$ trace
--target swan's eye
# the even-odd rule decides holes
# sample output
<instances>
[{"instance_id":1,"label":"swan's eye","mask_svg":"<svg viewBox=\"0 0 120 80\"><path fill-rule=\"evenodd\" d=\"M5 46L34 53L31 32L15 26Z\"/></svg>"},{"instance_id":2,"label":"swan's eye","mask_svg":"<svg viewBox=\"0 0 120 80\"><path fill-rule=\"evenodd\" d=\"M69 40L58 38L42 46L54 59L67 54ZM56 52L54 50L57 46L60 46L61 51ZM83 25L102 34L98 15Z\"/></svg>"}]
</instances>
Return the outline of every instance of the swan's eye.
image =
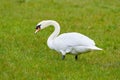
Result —
<instances>
[{"instance_id":1,"label":"swan's eye","mask_svg":"<svg viewBox=\"0 0 120 80\"><path fill-rule=\"evenodd\" d=\"M38 25L37 24L36 29L40 29L40 26L42 25Z\"/></svg>"}]
</instances>

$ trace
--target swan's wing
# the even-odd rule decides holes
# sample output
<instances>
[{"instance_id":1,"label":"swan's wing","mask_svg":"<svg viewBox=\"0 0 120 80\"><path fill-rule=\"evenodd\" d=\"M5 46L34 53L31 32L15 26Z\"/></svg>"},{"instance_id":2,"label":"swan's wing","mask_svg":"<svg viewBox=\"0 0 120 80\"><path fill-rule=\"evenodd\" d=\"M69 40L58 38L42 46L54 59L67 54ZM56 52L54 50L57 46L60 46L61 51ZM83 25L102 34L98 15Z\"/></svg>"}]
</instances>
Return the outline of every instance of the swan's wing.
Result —
<instances>
[{"instance_id":1,"label":"swan's wing","mask_svg":"<svg viewBox=\"0 0 120 80\"><path fill-rule=\"evenodd\" d=\"M64 47L68 47L81 46L91 46L95 45L95 42L91 39L84 35L79 33L65 33L60 35L53 41L53 45L56 47L60 47L58 48L62 47L60 48Z\"/></svg>"}]
</instances>

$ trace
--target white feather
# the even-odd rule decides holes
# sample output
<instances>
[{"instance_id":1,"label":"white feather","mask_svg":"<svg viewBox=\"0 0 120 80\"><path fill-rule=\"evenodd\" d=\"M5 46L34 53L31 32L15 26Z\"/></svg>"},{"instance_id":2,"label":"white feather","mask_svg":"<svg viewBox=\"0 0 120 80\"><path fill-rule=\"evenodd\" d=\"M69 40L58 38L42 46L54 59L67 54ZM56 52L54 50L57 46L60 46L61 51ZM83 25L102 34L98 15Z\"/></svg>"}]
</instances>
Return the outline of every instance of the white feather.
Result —
<instances>
[{"instance_id":1,"label":"white feather","mask_svg":"<svg viewBox=\"0 0 120 80\"><path fill-rule=\"evenodd\" d=\"M41 25L41 29L43 29L51 25L54 26L55 30L50 36L47 41L47 43L49 47L50 48L62 53L62 55L66 55L64 54L69 53L77 55L80 53L88 52L94 50L102 50L102 49L95 46L95 44L94 40L93 40L86 36L82 34L75 32L68 33L64 33L60 35L58 35L60 31L60 27L58 23L56 21L50 20L45 20L47 21L43 21L37 24L40 25Z\"/></svg>"}]
</instances>

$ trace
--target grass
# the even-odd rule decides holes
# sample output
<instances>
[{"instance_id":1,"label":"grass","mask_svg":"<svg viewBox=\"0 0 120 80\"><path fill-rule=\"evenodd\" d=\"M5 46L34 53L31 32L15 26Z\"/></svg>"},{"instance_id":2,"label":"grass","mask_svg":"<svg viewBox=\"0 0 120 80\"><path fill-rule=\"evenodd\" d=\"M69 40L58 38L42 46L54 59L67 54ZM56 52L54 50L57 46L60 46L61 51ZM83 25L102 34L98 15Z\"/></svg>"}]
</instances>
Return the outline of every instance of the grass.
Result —
<instances>
[{"instance_id":1,"label":"grass","mask_svg":"<svg viewBox=\"0 0 120 80\"><path fill-rule=\"evenodd\" d=\"M74 0L46 0L48 1L42 0L9 0L11 1L5 0L1 0L0 5L0 79L3 80L119 80L120 78L120 43L120 9L119 0L78 0L72 1ZM46 44L47 39L53 30L53 27L50 27L42 31L36 35L34 33L36 24L40 21L46 19L50 19L55 20L59 22L61 26L61 33L68 32L79 32L84 34L95 40L96 44L100 47L104 49L103 51L96 51L85 54L80 55L78 61L74 61L74 56L70 55L67 55L65 61L61 60L61 55L55 51L48 48Z\"/></svg>"}]
</instances>

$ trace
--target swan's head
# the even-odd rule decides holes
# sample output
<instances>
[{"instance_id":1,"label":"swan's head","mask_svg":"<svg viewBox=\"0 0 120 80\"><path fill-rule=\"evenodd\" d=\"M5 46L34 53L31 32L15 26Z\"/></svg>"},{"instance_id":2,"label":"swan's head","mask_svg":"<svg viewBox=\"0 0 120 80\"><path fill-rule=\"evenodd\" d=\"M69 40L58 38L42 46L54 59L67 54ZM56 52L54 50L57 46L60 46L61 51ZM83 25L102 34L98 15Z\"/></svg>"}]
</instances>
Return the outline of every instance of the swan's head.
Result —
<instances>
[{"instance_id":1,"label":"swan's head","mask_svg":"<svg viewBox=\"0 0 120 80\"><path fill-rule=\"evenodd\" d=\"M47 26L47 21L43 21L39 22L36 26L36 30L35 33L39 32L39 31Z\"/></svg>"},{"instance_id":2,"label":"swan's head","mask_svg":"<svg viewBox=\"0 0 120 80\"><path fill-rule=\"evenodd\" d=\"M37 24L35 33L36 33L42 29L46 28L48 26L52 25L56 26L54 25L59 26L59 24L55 21L53 20L44 20L42 21Z\"/></svg>"}]
</instances>

